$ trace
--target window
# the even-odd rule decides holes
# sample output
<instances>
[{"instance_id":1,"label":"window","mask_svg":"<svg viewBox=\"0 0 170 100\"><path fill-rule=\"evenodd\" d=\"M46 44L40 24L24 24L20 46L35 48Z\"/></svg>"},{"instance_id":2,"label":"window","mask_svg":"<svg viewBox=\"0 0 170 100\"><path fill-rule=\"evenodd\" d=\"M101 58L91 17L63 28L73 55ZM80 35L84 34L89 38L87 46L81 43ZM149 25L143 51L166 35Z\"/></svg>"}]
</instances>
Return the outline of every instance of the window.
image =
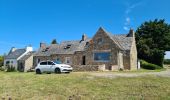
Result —
<instances>
[{"instance_id":1,"label":"window","mask_svg":"<svg viewBox=\"0 0 170 100\"><path fill-rule=\"evenodd\" d=\"M110 53L108 52L102 52L98 53L94 53L94 61L102 61L103 62L104 61L105 62L110 60Z\"/></svg>"},{"instance_id":2,"label":"window","mask_svg":"<svg viewBox=\"0 0 170 100\"><path fill-rule=\"evenodd\" d=\"M47 65L47 62L41 62L40 65Z\"/></svg>"},{"instance_id":3,"label":"window","mask_svg":"<svg viewBox=\"0 0 170 100\"><path fill-rule=\"evenodd\" d=\"M64 47L64 49L68 49L71 48L71 44L68 44L68 45Z\"/></svg>"},{"instance_id":4,"label":"window","mask_svg":"<svg viewBox=\"0 0 170 100\"><path fill-rule=\"evenodd\" d=\"M54 63L49 61L48 64L49 65L56 65Z\"/></svg>"},{"instance_id":5,"label":"window","mask_svg":"<svg viewBox=\"0 0 170 100\"><path fill-rule=\"evenodd\" d=\"M70 57L66 57L65 60L66 65L67 64L71 64L71 58Z\"/></svg>"},{"instance_id":6,"label":"window","mask_svg":"<svg viewBox=\"0 0 170 100\"><path fill-rule=\"evenodd\" d=\"M103 43L103 39L101 38L100 37L97 41L98 44L102 44Z\"/></svg>"},{"instance_id":7,"label":"window","mask_svg":"<svg viewBox=\"0 0 170 100\"><path fill-rule=\"evenodd\" d=\"M10 65L10 61L6 61L6 66L9 66Z\"/></svg>"},{"instance_id":8,"label":"window","mask_svg":"<svg viewBox=\"0 0 170 100\"><path fill-rule=\"evenodd\" d=\"M41 62L40 61L40 59L37 59L37 63Z\"/></svg>"}]
</instances>

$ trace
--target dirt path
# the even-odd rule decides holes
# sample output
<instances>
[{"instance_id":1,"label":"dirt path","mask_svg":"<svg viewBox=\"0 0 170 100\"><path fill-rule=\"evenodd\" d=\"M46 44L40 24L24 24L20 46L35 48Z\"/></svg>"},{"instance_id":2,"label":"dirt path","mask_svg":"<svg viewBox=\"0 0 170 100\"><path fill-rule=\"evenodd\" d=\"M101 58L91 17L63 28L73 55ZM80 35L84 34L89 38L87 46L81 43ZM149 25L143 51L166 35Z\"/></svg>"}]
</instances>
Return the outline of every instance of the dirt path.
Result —
<instances>
[{"instance_id":1,"label":"dirt path","mask_svg":"<svg viewBox=\"0 0 170 100\"><path fill-rule=\"evenodd\" d=\"M165 70L167 71L155 72L148 72L136 73L138 72L134 73L115 73L117 72L113 73L106 73L108 72L104 73L90 73L90 75L98 77L105 77L110 78L125 77L137 77L150 75L154 75L160 77L158 76L163 77L170 77L170 69Z\"/></svg>"}]
</instances>

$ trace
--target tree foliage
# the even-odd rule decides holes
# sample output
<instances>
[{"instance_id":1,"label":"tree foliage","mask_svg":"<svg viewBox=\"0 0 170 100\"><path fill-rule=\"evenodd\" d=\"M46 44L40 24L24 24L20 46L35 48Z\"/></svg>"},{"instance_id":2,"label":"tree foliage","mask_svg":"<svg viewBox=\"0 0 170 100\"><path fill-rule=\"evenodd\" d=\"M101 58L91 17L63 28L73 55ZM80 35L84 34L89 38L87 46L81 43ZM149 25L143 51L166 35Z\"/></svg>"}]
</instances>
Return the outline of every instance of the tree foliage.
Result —
<instances>
[{"instance_id":1,"label":"tree foliage","mask_svg":"<svg viewBox=\"0 0 170 100\"><path fill-rule=\"evenodd\" d=\"M52 44L58 44L56 40L57 39L53 39L51 43Z\"/></svg>"},{"instance_id":2,"label":"tree foliage","mask_svg":"<svg viewBox=\"0 0 170 100\"><path fill-rule=\"evenodd\" d=\"M4 57L2 56L0 56L0 67L3 66Z\"/></svg>"},{"instance_id":3,"label":"tree foliage","mask_svg":"<svg viewBox=\"0 0 170 100\"><path fill-rule=\"evenodd\" d=\"M170 26L167 22L166 24L164 19L157 20L159 19L154 19L156 20L152 21L145 22L137 29L136 34L136 40L138 53L138 57L147 61L148 62L162 66L163 64L164 57L165 53L165 51L169 51L170 49Z\"/></svg>"}]
</instances>

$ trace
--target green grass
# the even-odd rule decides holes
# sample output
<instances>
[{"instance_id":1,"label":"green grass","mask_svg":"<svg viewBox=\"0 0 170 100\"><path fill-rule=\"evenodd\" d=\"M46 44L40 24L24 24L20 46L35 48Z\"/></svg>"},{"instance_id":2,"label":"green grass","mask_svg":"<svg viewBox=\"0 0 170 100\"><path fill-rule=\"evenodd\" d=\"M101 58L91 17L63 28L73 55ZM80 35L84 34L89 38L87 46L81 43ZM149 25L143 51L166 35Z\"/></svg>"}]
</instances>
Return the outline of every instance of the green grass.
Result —
<instances>
[{"instance_id":1,"label":"green grass","mask_svg":"<svg viewBox=\"0 0 170 100\"><path fill-rule=\"evenodd\" d=\"M79 72L68 74L47 74L37 75L34 73L22 73L14 72L8 73L4 72L0 72L0 94L1 98L10 98L18 100L68 100L69 98L73 98L73 100L123 100L127 99L132 100L155 100L170 99L170 78L159 77L151 76L144 77L128 78L117 78L113 79L109 78L103 78L91 76L90 77L89 72Z\"/></svg>"}]
</instances>

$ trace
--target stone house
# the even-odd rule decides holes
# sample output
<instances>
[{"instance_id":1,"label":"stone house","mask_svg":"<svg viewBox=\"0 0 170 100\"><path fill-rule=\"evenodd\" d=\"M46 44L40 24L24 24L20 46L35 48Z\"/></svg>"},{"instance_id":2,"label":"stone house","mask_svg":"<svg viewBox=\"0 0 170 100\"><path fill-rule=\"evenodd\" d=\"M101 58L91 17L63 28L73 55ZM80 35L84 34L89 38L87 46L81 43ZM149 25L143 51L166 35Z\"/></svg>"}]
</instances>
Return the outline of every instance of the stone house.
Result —
<instances>
[{"instance_id":1,"label":"stone house","mask_svg":"<svg viewBox=\"0 0 170 100\"><path fill-rule=\"evenodd\" d=\"M17 70L22 72L27 71L27 70L32 68L33 64L33 48L31 46L27 46L26 48L21 49L17 49L13 47L11 49L9 53L4 58L4 66L7 67L13 67Z\"/></svg>"},{"instance_id":2,"label":"stone house","mask_svg":"<svg viewBox=\"0 0 170 100\"><path fill-rule=\"evenodd\" d=\"M99 28L99 29L93 37L94 38L87 38L86 34L82 35L82 39L77 41L66 41L62 42L59 44L55 44L47 45L44 43L40 43L40 47L38 51L35 53L34 58L34 66L36 66L38 62L42 61L43 60L59 60L66 64L68 64L72 65L74 69L81 68L79 69L92 70L99 70L102 65L102 70L117 70L122 69L129 70L133 70L137 69L137 54L135 38L135 34L133 30L132 29L126 34L113 34L109 33L102 28Z\"/></svg>"}]
</instances>

